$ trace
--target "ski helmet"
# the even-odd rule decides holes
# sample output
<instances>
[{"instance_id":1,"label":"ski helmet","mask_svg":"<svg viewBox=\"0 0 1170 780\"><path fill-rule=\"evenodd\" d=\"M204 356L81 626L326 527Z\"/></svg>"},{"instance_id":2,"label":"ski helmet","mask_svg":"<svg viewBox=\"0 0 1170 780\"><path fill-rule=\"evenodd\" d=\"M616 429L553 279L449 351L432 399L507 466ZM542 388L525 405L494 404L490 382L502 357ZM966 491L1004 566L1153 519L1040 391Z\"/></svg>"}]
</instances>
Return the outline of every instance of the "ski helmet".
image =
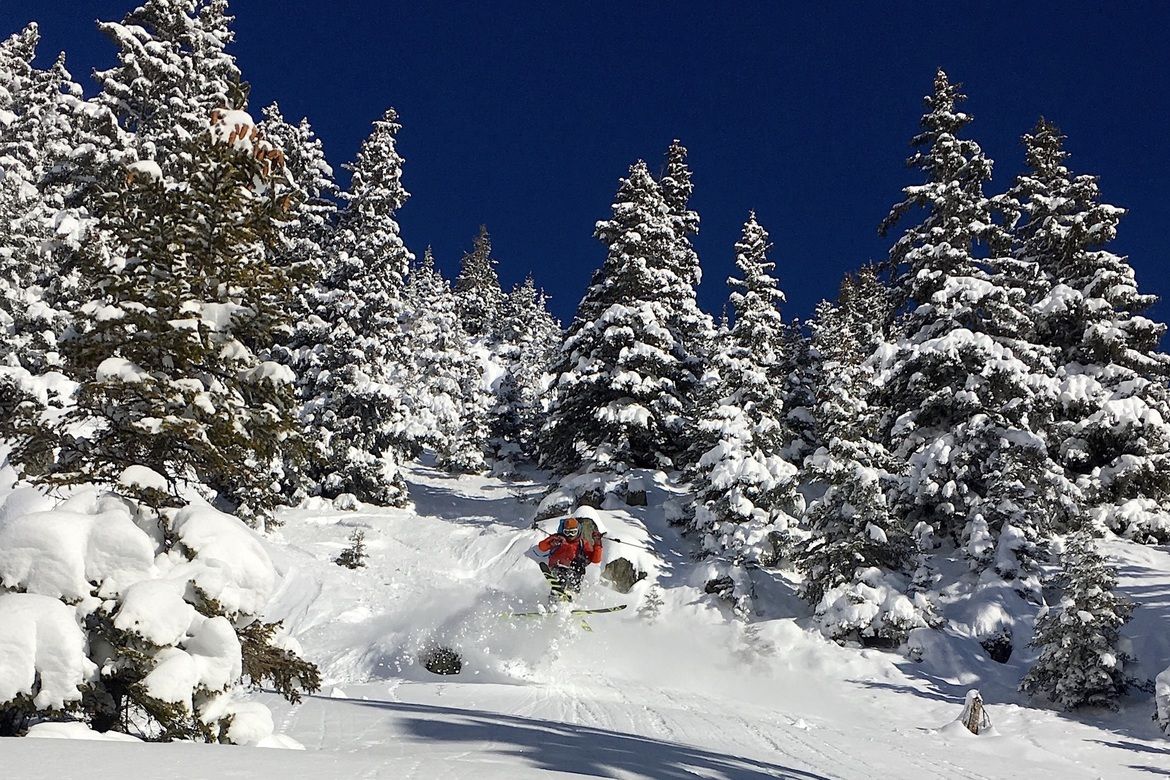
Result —
<instances>
[{"instance_id":1,"label":"ski helmet","mask_svg":"<svg viewBox=\"0 0 1170 780\"><path fill-rule=\"evenodd\" d=\"M562 535L569 539L575 539L580 535L581 531L580 521L573 517L569 517L562 522L560 531Z\"/></svg>"}]
</instances>

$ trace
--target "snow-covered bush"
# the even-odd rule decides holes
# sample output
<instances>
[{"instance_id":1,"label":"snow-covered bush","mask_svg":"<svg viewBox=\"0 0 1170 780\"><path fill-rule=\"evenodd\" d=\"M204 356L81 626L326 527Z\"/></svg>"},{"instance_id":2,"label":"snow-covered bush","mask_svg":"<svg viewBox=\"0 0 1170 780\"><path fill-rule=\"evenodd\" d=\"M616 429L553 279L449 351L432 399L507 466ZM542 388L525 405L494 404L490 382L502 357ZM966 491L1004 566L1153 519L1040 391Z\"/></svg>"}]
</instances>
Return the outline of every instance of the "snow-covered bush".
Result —
<instances>
[{"instance_id":1,"label":"snow-covered bush","mask_svg":"<svg viewBox=\"0 0 1170 780\"><path fill-rule=\"evenodd\" d=\"M9 493L0 510L0 727L6 733L18 733L31 717L79 717L98 730L136 731L150 738L252 741L271 734L271 719L251 705L244 705L232 695L245 675L254 683L266 680L291 699L297 699L297 688L315 689L318 683L316 668L276 641L277 624L264 624L258 617L276 585L275 570L258 538L241 520L204 505L190 505L163 517L127 499L89 488L48 510L25 489Z\"/></svg>"},{"instance_id":2,"label":"snow-covered bush","mask_svg":"<svg viewBox=\"0 0 1170 780\"><path fill-rule=\"evenodd\" d=\"M874 567L857 571L853 582L843 584L826 591L816 609L815 616L818 627L827 636L838 641L856 641L866 645L895 646L903 642L910 630L929 626L925 616L931 614L931 606L922 594L906 595L907 585L904 579Z\"/></svg>"},{"instance_id":3,"label":"snow-covered bush","mask_svg":"<svg viewBox=\"0 0 1170 780\"><path fill-rule=\"evenodd\" d=\"M74 610L57 599L30 593L2 593L0 597L0 735L13 735L26 718L37 711L62 712L77 710L82 697L82 688L97 676L97 667L85 654L87 639L77 621Z\"/></svg>"}]
</instances>

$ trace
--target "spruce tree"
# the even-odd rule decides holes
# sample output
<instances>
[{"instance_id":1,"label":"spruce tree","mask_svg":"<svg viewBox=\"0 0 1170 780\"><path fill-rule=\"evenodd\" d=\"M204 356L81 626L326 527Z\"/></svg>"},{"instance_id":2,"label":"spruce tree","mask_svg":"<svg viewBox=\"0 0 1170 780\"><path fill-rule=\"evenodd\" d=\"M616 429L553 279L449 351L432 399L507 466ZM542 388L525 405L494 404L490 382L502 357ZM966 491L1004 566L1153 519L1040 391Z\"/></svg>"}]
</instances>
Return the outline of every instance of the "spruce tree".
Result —
<instances>
[{"instance_id":1,"label":"spruce tree","mask_svg":"<svg viewBox=\"0 0 1170 780\"><path fill-rule=\"evenodd\" d=\"M39 38L37 25L33 24L0 43L0 222L6 228L0 236L0 325L7 337L0 346L0 362L19 370L7 373L10 379L19 383L22 369L38 375L60 364L56 340L67 326L71 301L63 300L75 281L64 268L62 257L78 246L85 229L86 215L73 210L66 211L62 188L54 181L58 169L74 154L72 124L82 92L65 68L63 54L45 71L32 66Z\"/></svg>"},{"instance_id":2,"label":"spruce tree","mask_svg":"<svg viewBox=\"0 0 1170 780\"><path fill-rule=\"evenodd\" d=\"M876 410L870 405L874 370L865 360L881 340L885 292L871 268L843 281L836 305L821 303L813 327L813 344L822 367L816 387L816 422L824 444L804 462L808 478L824 485L824 493L810 505L804 519L811 537L796 558L806 577L802 594L816 610L822 631L836 639L853 639L874 643L900 643L910 629L925 625L931 610L923 595L907 596L914 544L904 523L892 513L885 494L896 476L889 473L894 464L887 451L875 439Z\"/></svg>"},{"instance_id":3,"label":"spruce tree","mask_svg":"<svg viewBox=\"0 0 1170 780\"><path fill-rule=\"evenodd\" d=\"M491 447L498 461L497 469L507 474L520 461L534 457L535 437L542 413L543 378L554 360L562 338L561 327L547 309L545 294L537 288L529 275L523 283L514 287L505 298L501 312L499 326L500 341L494 353L505 369L498 381L491 418Z\"/></svg>"},{"instance_id":4,"label":"spruce tree","mask_svg":"<svg viewBox=\"0 0 1170 780\"><path fill-rule=\"evenodd\" d=\"M541 462L563 474L582 469L614 472L667 465L686 427L684 392L697 381L688 367L688 355L669 325L670 312L661 291L675 282L674 273L663 270L663 258L669 257L676 237L673 220L660 188L643 161L638 161L622 181L614 201L612 218L598 223L595 235L608 247L607 258L582 299L552 372L556 378L548 416L541 433Z\"/></svg>"},{"instance_id":5,"label":"spruce tree","mask_svg":"<svg viewBox=\"0 0 1170 780\"><path fill-rule=\"evenodd\" d=\"M280 150L286 171L298 191L295 210L290 213L282 228L288 244L287 255L276 260L289 268L298 280L298 293L294 315L298 321L310 313L309 291L326 272L328 248L332 240L340 193L333 171L326 159L322 143L305 117L295 124L286 121L277 104L273 103L263 109L264 119L261 128L266 138Z\"/></svg>"},{"instance_id":6,"label":"spruce tree","mask_svg":"<svg viewBox=\"0 0 1170 780\"><path fill-rule=\"evenodd\" d=\"M390 506L401 506L408 500L405 482L400 470L408 445L408 410L402 396L411 376L403 331L405 284L412 256L401 240L395 214L409 196L401 182L403 158L396 151L396 136L400 129L395 109L388 109L361 146L356 161L349 167L353 176L329 251L329 271L313 296L316 319L307 322L304 388L304 422L319 448L316 457L320 492L328 498L351 492L361 501Z\"/></svg>"},{"instance_id":7,"label":"spruce tree","mask_svg":"<svg viewBox=\"0 0 1170 780\"><path fill-rule=\"evenodd\" d=\"M319 286L329 263L340 194L319 139L306 118L295 124L287 122L276 103L264 108L263 134L278 150L296 195L281 227L285 248L273 261L287 270L293 285L289 327L276 334L275 344L258 345L261 353L293 369L297 376L297 395L302 409L312 401L311 392L321 369L322 346L328 339L331 328L315 311L320 301ZM283 492L295 502L320 489L315 479L320 477L326 452L319 436L314 436L308 451L310 459L294 458L286 463L282 483ZM310 432L319 433L318 429L310 427Z\"/></svg>"},{"instance_id":8,"label":"spruce tree","mask_svg":"<svg viewBox=\"0 0 1170 780\"><path fill-rule=\"evenodd\" d=\"M1030 695L1042 695L1068 711L1087 706L1117 708L1118 699L1133 683L1125 671L1125 665L1134 660L1121 647L1120 629L1128 621L1132 607L1125 599L1115 594L1116 574L1097 549L1093 539L1086 533L1080 532L1068 537L1062 559L1060 582L1064 592L1058 607L1049 609L1038 619L1032 644L1040 650L1039 658L1020 684L1020 689Z\"/></svg>"},{"instance_id":9,"label":"spruce tree","mask_svg":"<svg viewBox=\"0 0 1170 780\"><path fill-rule=\"evenodd\" d=\"M1050 433L1054 452L1085 493L1090 516L1120 534L1140 540L1170 541L1170 357L1157 349L1166 328L1142 315L1157 299L1140 293L1129 261L1108 250L1124 210L1102 202L1096 177L1071 174L1065 164L1064 135L1052 124L1043 120L1024 138L1028 171L1019 177L1003 201L1015 216L1016 261L1038 267L1032 298L1038 339L1056 352L1059 407Z\"/></svg>"},{"instance_id":10,"label":"spruce tree","mask_svg":"<svg viewBox=\"0 0 1170 780\"><path fill-rule=\"evenodd\" d=\"M660 296L668 311L668 325L682 351L681 358L689 376L702 377L714 347L715 327L712 317L700 309L697 300L697 290L702 278L699 256L692 243L692 237L699 233L700 216L689 205L694 188L691 171L687 163L687 149L676 139L668 146L662 175L658 181L672 224L674 235L669 251L659 259L659 271L662 281ZM687 427L675 450L676 459L693 446L699 412L694 403L698 399L697 385L679 387L685 403L684 416Z\"/></svg>"},{"instance_id":11,"label":"spruce tree","mask_svg":"<svg viewBox=\"0 0 1170 780\"><path fill-rule=\"evenodd\" d=\"M411 412L411 441L415 449L429 447L435 451L438 465L454 472L476 472L485 468L484 453L487 447L489 396L484 388L480 362L470 351L470 339L463 329L455 294L435 265L429 246L421 263L411 271L408 291L409 311L407 336L412 364L407 402Z\"/></svg>"},{"instance_id":12,"label":"spruce tree","mask_svg":"<svg viewBox=\"0 0 1170 780\"><path fill-rule=\"evenodd\" d=\"M784 326L777 306L784 298L770 272L775 266L768 258L768 235L752 213L744 226L743 235L735 247L736 263L743 278L729 280L735 289L730 298L736 316L724 350L713 357L714 381L712 391L716 399L699 425L701 439L712 444L698 459L696 480L697 506L692 526L702 534L703 555L719 555L734 566L776 565L788 552L790 527L802 507L796 491L797 468L783 458L777 439L783 417L782 358L777 349ZM731 577L733 586L722 593L741 609L746 608L747 584L723 567L716 567L718 577Z\"/></svg>"},{"instance_id":13,"label":"spruce tree","mask_svg":"<svg viewBox=\"0 0 1170 780\"><path fill-rule=\"evenodd\" d=\"M786 324L781 334L781 344L780 351L783 356L782 384L785 412L781 427L784 458L798 464L816 449L818 442L814 413L818 366L813 351L810 337L804 333L804 326L798 318Z\"/></svg>"},{"instance_id":14,"label":"spruce tree","mask_svg":"<svg viewBox=\"0 0 1170 780\"><path fill-rule=\"evenodd\" d=\"M887 346L879 347L881 393L876 402L887 410L879 428L894 457L905 465L905 475L895 495L894 511L913 526L922 523L960 546L981 535L990 511L987 487L994 479L990 463L1012 472L1004 460L1025 452L1011 443L1042 428L1053 400L1050 353L1032 340L1031 316L1011 265L1003 261L1008 239L993 218L993 203L982 192L993 165L975 142L958 137L971 118L957 107L964 97L940 70L914 145L919 149L908 164L923 171L926 183L905 188L906 199L895 205L882 227L883 234L918 209L923 216L900 236L889 253L895 306L904 313ZM1031 514L1026 522L1037 526L1050 520L1045 515ZM1052 506L1062 505L1054 494L1044 498ZM987 258L976 253L980 243L990 252Z\"/></svg>"},{"instance_id":15,"label":"spruce tree","mask_svg":"<svg viewBox=\"0 0 1170 780\"><path fill-rule=\"evenodd\" d=\"M274 508L280 455L299 446L294 424L291 371L274 363L261 362L246 345L265 342L282 323L289 289L287 275L269 262L280 242L278 226L287 201L282 177L267 156L270 150L243 112L223 112L212 126L188 141L165 169L151 160L134 164L119 187L100 201L100 222L82 259L83 286L94 296L78 311L75 335L63 343L66 375L79 383L75 406L53 430L24 429L14 449L16 457L39 481L117 483L128 468L143 465L166 477L169 494L122 486L149 504L179 505L183 485L206 486L242 516L260 518Z\"/></svg>"},{"instance_id":16,"label":"spruce tree","mask_svg":"<svg viewBox=\"0 0 1170 780\"><path fill-rule=\"evenodd\" d=\"M469 337L487 345L492 345L499 339L496 331L498 320L505 298L495 268L497 261L492 255L491 239L486 226L481 226L472 250L463 256L460 271L455 282L455 293L463 328Z\"/></svg>"}]
</instances>

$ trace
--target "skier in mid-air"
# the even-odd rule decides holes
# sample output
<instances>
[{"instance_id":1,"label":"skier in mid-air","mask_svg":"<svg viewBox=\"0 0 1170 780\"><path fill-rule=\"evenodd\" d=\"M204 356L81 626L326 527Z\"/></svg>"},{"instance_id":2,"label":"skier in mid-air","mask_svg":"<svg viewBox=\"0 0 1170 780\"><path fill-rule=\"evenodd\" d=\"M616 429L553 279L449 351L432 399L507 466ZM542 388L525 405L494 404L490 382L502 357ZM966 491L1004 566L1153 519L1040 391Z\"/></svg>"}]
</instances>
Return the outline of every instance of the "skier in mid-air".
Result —
<instances>
[{"instance_id":1,"label":"skier in mid-air","mask_svg":"<svg viewBox=\"0 0 1170 780\"><path fill-rule=\"evenodd\" d=\"M550 601L571 601L574 595L580 592L582 578L589 564L600 564L602 557L602 535L597 526L597 513L590 507L580 507L570 516L561 521L557 531L537 544L537 549L543 553L548 553L548 560L539 564L551 587Z\"/></svg>"}]
</instances>

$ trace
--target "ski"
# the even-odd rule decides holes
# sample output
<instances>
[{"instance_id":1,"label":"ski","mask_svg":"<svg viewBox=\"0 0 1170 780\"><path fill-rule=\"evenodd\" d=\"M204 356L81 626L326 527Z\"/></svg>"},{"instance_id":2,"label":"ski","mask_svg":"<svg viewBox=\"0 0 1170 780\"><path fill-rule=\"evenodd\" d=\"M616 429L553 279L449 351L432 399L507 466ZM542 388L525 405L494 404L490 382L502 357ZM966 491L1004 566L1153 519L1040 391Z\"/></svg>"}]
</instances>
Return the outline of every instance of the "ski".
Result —
<instances>
[{"instance_id":1,"label":"ski","mask_svg":"<svg viewBox=\"0 0 1170 780\"><path fill-rule=\"evenodd\" d=\"M623 604L609 607L597 608L577 608L567 611L571 615L598 614L617 612L626 609L628 605ZM505 618L512 617L532 617L551 616L559 613L559 610L550 610L546 611L510 612L501 613L501 617Z\"/></svg>"}]
</instances>

